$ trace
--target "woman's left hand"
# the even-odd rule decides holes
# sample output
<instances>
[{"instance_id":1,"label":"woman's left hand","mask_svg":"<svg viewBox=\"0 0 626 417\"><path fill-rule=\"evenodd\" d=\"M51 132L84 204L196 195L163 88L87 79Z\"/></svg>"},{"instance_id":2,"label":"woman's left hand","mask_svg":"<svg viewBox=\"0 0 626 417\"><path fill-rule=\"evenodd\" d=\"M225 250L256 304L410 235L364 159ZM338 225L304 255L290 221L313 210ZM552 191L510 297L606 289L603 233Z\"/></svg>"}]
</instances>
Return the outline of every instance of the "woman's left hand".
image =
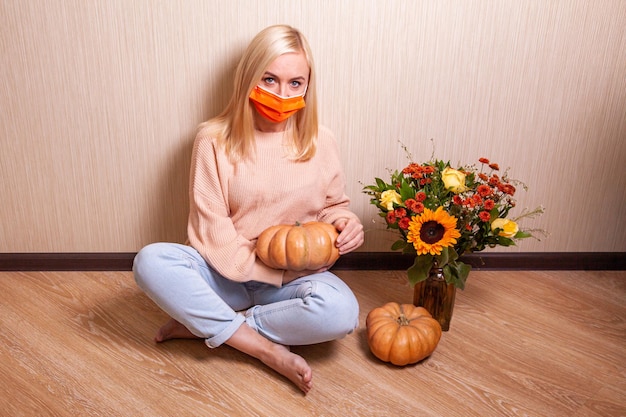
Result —
<instances>
[{"instance_id":1,"label":"woman's left hand","mask_svg":"<svg viewBox=\"0 0 626 417\"><path fill-rule=\"evenodd\" d=\"M356 219L352 218L342 218L335 221L334 224L335 228L340 232L335 244L339 250L339 254L343 255L356 249L362 245L364 241L363 225Z\"/></svg>"}]
</instances>

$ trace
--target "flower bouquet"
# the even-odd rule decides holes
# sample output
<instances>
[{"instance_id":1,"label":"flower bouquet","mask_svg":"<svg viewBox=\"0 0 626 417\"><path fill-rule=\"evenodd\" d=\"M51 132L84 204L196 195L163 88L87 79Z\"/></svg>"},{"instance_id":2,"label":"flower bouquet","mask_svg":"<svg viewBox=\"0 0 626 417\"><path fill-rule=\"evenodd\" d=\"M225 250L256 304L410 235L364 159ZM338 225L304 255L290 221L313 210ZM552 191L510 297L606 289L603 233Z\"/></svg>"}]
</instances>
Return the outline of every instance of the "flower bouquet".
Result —
<instances>
[{"instance_id":1,"label":"flower bouquet","mask_svg":"<svg viewBox=\"0 0 626 417\"><path fill-rule=\"evenodd\" d=\"M471 266L460 261L459 257L465 253L481 251L489 247L514 245L516 240L533 236L531 230L521 230L517 224L520 219L539 215L544 212L541 206L531 211L525 210L516 218L509 218L510 211L515 205L516 185L525 187L523 183L509 179L507 171L500 175L499 165L485 158L479 158L480 165L470 165L453 168L450 163L435 159L424 163L410 163L403 170L392 172L390 182L375 177L376 184L364 186L363 192L371 196L370 202L380 210L379 215L384 218L388 229L398 230L400 238L391 246L391 250L401 250L405 253L415 255L414 264L407 270L410 285L426 280L433 266L441 268L446 282L460 289L464 288Z\"/></svg>"}]
</instances>

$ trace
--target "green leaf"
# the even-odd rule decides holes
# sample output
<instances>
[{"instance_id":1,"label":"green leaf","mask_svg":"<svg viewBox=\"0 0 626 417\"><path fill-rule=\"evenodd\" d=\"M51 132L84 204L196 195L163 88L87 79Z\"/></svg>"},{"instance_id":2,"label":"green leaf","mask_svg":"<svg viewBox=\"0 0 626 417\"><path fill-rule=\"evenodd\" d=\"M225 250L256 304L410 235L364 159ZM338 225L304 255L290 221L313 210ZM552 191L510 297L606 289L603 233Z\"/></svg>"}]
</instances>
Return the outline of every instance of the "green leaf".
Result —
<instances>
[{"instance_id":1,"label":"green leaf","mask_svg":"<svg viewBox=\"0 0 626 417\"><path fill-rule=\"evenodd\" d=\"M403 253L412 255L417 256L416 250L412 243L411 244L407 243L403 250Z\"/></svg>"},{"instance_id":2,"label":"green leaf","mask_svg":"<svg viewBox=\"0 0 626 417\"><path fill-rule=\"evenodd\" d=\"M446 278L446 282L454 285L458 288L462 290L464 289L467 278L471 270L471 265L466 264L462 262L453 261L444 267L444 275Z\"/></svg>"},{"instance_id":3,"label":"green leaf","mask_svg":"<svg viewBox=\"0 0 626 417\"><path fill-rule=\"evenodd\" d=\"M404 181L401 183L400 194L403 201L404 201L411 198L414 198L416 194L416 191L412 188L410 184Z\"/></svg>"},{"instance_id":4,"label":"green leaf","mask_svg":"<svg viewBox=\"0 0 626 417\"><path fill-rule=\"evenodd\" d=\"M391 249L395 251L396 250L404 249L407 245L408 244L404 241L402 240L398 240L392 244Z\"/></svg>"},{"instance_id":5,"label":"green leaf","mask_svg":"<svg viewBox=\"0 0 626 417\"><path fill-rule=\"evenodd\" d=\"M446 265L450 260L449 251L450 247L443 247L442 250L441 254L436 256L435 259L436 260L439 267L442 267Z\"/></svg>"},{"instance_id":6,"label":"green leaf","mask_svg":"<svg viewBox=\"0 0 626 417\"><path fill-rule=\"evenodd\" d=\"M500 214L498 209L499 208L495 207L490 211L490 218L489 222L491 223L492 222L499 217L500 217L499 214Z\"/></svg>"},{"instance_id":7,"label":"green leaf","mask_svg":"<svg viewBox=\"0 0 626 417\"><path fill-rule=\"evenodd\" d=\"M457 252L454 248L455 247L444 247L441 254L436 258L440 267L442 267L447 264L451 262L453 262L459 258L459 256Z\"/></svg>"},{"instance_id":8,"label":"green leaf","mask_svg":"<svg viewBox=\"0 0 626 417\"><path fill-rule=\"evenodd\" d=\"M399 229L399 227L397 223L395 223L391 224L387 223L387 227L391 229Z\"/></svg>"},{"instance_id":9,"label":"green leaf","mask_svg":"<svg viewBox=\"0 0 626 417\"><path fill-rule=\"evenodd\" d=\"M427 279L432 265L432 255L420 255L415 257L414 264L407 269L409 283L412 287L417 283L423 281Z\"/></svg>"},{"instance_id":10,"label":"green leaf","mask_svg":"<svg viewBox=\"0 0 626 417\"><path fill-rule=\"evenodd\" d=\"M515 243L512 239L500 236L498 236L497 240L497 244L504 246L510 246L515 245Z\"/></svg>"}]
</instances>

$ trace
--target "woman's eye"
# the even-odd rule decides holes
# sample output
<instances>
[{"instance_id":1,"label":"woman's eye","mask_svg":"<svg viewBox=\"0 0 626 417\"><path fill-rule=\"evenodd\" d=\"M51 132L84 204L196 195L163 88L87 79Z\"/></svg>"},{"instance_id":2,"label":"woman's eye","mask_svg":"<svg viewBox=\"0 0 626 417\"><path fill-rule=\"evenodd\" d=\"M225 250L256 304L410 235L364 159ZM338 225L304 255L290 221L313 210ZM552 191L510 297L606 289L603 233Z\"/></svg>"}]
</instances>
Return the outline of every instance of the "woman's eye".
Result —
<instances>
[{"instance_id":1,"label":"woman's eye","mask_svg":"<svg viewBox=\"0 0 626 417\"><path fill-rule=\"evenodd\" d=\"M292 80L291 85L293 88L297 88L301 86L303 84L299 81L293 81Z\"/></svg>"},{"instance_id":2,"label":"woman's eye","mask_svg":"<svg viewBox=\"0 0 626 417\"><path fill-rule=\"evenodd\" d=\"M262 80L267 84L273 84L275 80L273 80L275 79L271 77L267 77Z\"/></svg>"}]
</instances>

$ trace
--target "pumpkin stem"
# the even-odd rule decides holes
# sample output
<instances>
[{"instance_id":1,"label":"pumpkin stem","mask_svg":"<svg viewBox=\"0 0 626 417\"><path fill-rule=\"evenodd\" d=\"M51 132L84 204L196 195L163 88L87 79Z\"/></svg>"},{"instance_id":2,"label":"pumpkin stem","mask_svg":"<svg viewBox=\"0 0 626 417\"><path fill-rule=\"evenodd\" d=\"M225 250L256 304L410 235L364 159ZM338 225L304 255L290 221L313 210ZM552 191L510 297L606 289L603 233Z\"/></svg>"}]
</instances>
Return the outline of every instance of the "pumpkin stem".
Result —
<instances>
[{"instance_id":1,"label":"pumpkin stem","mask_svg":"<svg viewBox=\"0 0 626 417\"><path fill-rule=\"evenodd\" d=\"M407 326L411 323L410 322L404 314L401 314L396 320L400 326Z\"/></svg>"},{"instance_id":2,"label":"pumpkin stem","mask_svg":"<svg viewBox=\"0 0 626 417\"><path fill-rule=\"evenodd\" d=\"M402 326L406 326L410 324L410 322L406 316L404 312L404 310L402 306L400 306L400 315L396 320L398 324Z\"/></svg>"}]
</instances>

